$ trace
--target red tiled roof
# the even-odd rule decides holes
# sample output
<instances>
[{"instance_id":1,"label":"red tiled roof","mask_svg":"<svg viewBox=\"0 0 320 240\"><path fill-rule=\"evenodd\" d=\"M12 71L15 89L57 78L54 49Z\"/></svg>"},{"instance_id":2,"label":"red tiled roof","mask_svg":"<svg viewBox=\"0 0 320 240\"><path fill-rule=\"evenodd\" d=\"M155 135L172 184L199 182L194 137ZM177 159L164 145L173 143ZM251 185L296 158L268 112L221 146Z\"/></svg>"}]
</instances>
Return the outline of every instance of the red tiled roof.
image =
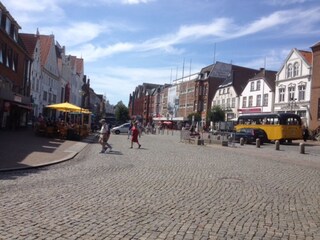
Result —
<instances>
[{"instance_id":1,"label":"red tiled roof","mask_svg":"<svg viewBox=\"0 0 320 240\"><path fill-rule=\"evenodd\" d=\"M37 39L37 35L33 34L21 33L19 33L19 35L24 44L25 47L30 56L32 56L33 58L34 53L38 38Z\"/></svg>"},{"instance_id":2,"label":"red tiled roof","mask_svg":"<svg viewBox=\"0 0 320 240\"><path fill-rule=\"evenodd\" d=\"M52 41L54 37L53 35L40 35L39 38L40 36L41 53L40 57L41 59L41 65L44 66L47 60L51 46Z\"/></svg>"},{"instance_id":3,"label":"red tiled roof","mask_svg":"<svg viewBox=\"0 0 320 240\"><path fill-rule=\"evenodd\" d=\"M308 64L312 65L312 53L308 51L300 50L298 50L300 53L304 58Z\"/></svg>"}]
</instances>

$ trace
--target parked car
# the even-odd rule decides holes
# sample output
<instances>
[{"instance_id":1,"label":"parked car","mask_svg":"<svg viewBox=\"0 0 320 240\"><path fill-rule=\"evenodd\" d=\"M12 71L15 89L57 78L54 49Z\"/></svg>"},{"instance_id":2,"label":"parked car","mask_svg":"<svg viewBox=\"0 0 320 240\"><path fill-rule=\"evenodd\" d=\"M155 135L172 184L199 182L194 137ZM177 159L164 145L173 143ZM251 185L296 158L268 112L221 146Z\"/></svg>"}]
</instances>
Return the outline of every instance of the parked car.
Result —
<instances>
[{"instance_id":1,"label":"parked car","mask_svg":"<svg viewBox=\"0 0 320 240\"><path fill-rule=\"evenodd\" d=\"M256 128L243 128L231 134L232 139L236 141L236 142L240 142L241 137L242 138L244 139L244 143L248 144L251 143L255 143L257 138L259 138L261 144L265 143L269 141L267 135L264 130Z\"/></svg>"},{"instance_id":2,"label":"parked car","mask_svg":"<svg viewBox=\"0 0 320 240\"><path fill-rule=\"evenodd\" d=\"M130 123L126 123L124 124L123 124L119 126L113 127L111 130L111 131L113 134L128 133L129 127L130 127Z\"/></svg>"}]
</instances>

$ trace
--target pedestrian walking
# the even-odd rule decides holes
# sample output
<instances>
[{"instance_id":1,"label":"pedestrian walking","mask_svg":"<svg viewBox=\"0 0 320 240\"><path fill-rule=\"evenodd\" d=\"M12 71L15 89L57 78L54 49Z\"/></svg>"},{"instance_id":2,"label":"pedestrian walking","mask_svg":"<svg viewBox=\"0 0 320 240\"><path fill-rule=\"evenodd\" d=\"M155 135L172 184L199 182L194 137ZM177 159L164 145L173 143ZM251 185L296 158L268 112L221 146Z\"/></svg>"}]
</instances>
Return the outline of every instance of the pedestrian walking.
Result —
<instances>
[{"instance_id":1,"label":"pedestrian walking","mask_svg":"<svg viewBox=\"0 0 320 240\"><path fill-rule=\"evenodd\" d=\"M134 124L131 130L132 134L131 141L131 147L129 148L133 148L133 144L134 142L138 144L138 148L142 147L141 146L141 144L140 144L138 139L139 135L138 123L136 122L134 122Z\"/></svg>"},{"instance_id":2,"label":"pedestrian walking","mask_svg":"<svg viewBox=\"0 0 320 240\"><path fill-rule=\"evenodd\" d=\"M305 127L303 131L303 139L305 143L308 139L309 137L309 131L308 127Z\"/></svg>"},{"instance_id":3,"label":"pedestrian walking","mask_svg":"<svg viewBox=\"0 0 320 240\"><path fill-rule=\"evenodd\" d=\"M102 148L100 152L101 153L106 153L109 148L109 151L113 150L112 149L111 145L108 142L110 135L110 130L108 124L107 124L105 119L100 120L101 125L102 124L100 132L99 143L101 144Z\"/></svg>"},{"instance_id":4,"label":"pedestrian walking","mask_svg":"<svg viewBox=\"0 0 320 240\"><path fill-rule=\"evenodd\" d=\"M130 125L128 131L128 140L130 138L131 134L132 130L131 132L133 126L133 122L131 120Z\"/></svg>"}]
</instances>

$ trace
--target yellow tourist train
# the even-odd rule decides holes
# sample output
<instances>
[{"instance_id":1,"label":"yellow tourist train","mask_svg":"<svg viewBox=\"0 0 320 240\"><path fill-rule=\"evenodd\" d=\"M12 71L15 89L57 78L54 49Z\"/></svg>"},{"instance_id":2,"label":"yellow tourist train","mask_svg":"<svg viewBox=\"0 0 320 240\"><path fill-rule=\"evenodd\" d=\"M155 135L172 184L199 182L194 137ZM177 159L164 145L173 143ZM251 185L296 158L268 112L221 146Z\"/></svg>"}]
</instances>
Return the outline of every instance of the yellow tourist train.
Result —
<instances>
[{"instance_id":1,"label":"yellow tourist train","mask_svg":"<svg viewBox=\"0 0 320 240\"><path fill-rule=\"evenodd\" d=\"M269 113L267 114L262 114L242 115L238 117L237 124L235 127L236 131L243 128L258 128L264 130L267 135L268 139L271 141L279 140L281 142L292 142L292 140L297 140L303 138L303 128L301 119L299 115L291 113Z\"/></svg>"}]
</instances>

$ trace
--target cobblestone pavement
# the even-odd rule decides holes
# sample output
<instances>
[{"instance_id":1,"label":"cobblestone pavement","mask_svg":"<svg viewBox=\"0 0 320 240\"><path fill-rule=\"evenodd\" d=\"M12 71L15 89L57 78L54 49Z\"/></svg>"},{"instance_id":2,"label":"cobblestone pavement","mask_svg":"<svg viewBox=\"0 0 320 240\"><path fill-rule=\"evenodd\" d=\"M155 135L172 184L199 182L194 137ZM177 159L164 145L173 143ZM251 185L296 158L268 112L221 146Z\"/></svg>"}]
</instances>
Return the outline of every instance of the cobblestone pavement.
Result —
<instances>
[{"instance_id":1,"label":"cobblestone pavement","mask_svg":"<svg viewBox=\"0 0 320 240\"><path fill-rule=\"evenodd\" d=\"M179 143L179 136L163 135L144 135L141 139L142 149L129 149L130 143L125 135L112 135L110 141L114 150L107 154L99 154L100 146L96 144L90 144L72 160L56 165L41 168L0 173L0 239L170 239L291 239L320 239L320 162L317 150L310 154L298 154L294 150L289 151L284 148L280 151L273 150L271 145L264 145L258 150L254 145L248 146L223 147L219 145L201 146Z\"/></svg>"}]
</instances>

